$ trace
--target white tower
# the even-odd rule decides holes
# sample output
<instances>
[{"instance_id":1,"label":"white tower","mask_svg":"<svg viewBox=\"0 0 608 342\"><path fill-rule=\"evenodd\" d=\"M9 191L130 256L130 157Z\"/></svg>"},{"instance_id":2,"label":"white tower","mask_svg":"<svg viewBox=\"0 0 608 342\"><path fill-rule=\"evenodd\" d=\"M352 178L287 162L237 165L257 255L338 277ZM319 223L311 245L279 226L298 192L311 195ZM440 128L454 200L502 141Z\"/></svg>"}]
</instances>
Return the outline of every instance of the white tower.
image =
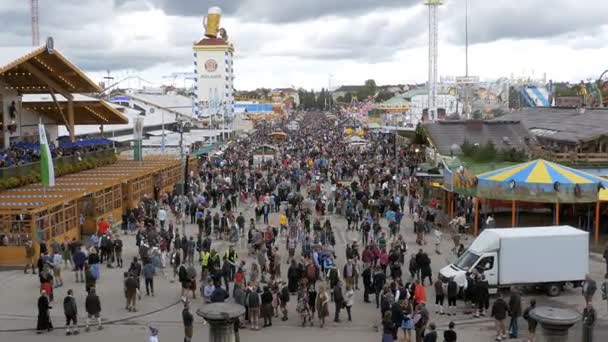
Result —
<instances>
[{"instance_id":1,"label":"white tower","mask_svg":"<svg viewBox=\"0 0 608 342\"><path fill-rule=\"evenodd\" d=\"M193 45L194 68L196 76L195 85L195 116L201 119L208 119L211 123L217 116L221 116L221 121L231 120L234 115L234 71L233 67L234 49L233 45L229 42L226 30L219 28L221 9L212 6L205 20L206 37Z\"/></svg>"},{"instance_id":2,"label":"white tower","mask_svg":"<svg viewBox=\"0 0 608 342\"><path fill-rule=\"evenodd\" d=\"M437 103L436 99L437 95L437 70L438 48L438 22L437 15L438 7L443 4L443 0L426 0L425 5L429 6L429 53L428 60L429 64L428 77L428 114L430 121L437 121Z\"/></svg>"}]
</instances>

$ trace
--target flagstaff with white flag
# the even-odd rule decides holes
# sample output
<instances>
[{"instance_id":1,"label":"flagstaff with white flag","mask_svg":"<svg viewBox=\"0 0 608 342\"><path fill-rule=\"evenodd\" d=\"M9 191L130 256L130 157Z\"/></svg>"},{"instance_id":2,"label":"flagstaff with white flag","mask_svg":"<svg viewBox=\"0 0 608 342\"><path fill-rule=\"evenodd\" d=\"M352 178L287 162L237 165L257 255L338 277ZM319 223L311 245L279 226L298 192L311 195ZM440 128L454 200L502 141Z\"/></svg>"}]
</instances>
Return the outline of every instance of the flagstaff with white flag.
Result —
<instances>
[{"instance_id":1,"label":"flagstaff with white flag","mask_svg":"<svg viewBox=\"0 0 608 342\"><path fill-rule=\"evenodd\" d=\"M40 172L41 178L41 182L43 187L51 187L55 186L55 178L53 162L51 153L44 126L42 123L39 123L39 131L40 153L40 164L41 168Z\"/></svg>"}]
</instances>

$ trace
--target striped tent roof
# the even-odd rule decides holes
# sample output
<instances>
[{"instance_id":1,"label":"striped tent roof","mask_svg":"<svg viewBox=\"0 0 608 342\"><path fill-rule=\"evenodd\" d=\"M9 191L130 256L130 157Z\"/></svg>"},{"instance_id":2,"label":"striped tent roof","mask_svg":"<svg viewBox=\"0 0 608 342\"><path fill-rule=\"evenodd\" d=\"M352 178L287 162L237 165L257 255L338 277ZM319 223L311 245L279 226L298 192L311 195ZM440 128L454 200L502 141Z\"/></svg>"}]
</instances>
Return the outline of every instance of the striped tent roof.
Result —
<instances>
[{"instance_id":1,"label":"striped tent roof","mask_svg":"<svg viewBox=\"0 0 608 342\"><path fill-rule=\"evenodd\" d=\"M541 159L513 166L478 175L478 179L481 180L501 182L505 182L513 180L519 184L551 184L558 182L565 185L586 184L596 184L601 183L608 189L608 179L601 178L585 172L561 165Z\"/></svg>"}]
</instances>

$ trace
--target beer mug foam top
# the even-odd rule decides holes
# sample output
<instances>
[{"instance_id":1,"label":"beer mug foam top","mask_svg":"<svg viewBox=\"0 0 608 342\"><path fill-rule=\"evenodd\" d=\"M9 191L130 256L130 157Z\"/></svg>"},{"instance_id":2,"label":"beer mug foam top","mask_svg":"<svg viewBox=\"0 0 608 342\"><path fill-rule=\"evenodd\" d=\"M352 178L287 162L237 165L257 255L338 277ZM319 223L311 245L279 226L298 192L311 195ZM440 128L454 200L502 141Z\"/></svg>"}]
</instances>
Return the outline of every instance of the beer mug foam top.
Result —
<instances>
[{"instance_id":1,"label":"beer mug foam top","mask_svg":"<svg viewBox=\"0 0 608 342\"><path fill-rule=\"evenodd\" d=\"M211 7L208 11L208 15L204 19L205 32L205 36L211 38L217 38L220 23L221 13L221 9L218 7Z\"/></svg>"}]
</instances>

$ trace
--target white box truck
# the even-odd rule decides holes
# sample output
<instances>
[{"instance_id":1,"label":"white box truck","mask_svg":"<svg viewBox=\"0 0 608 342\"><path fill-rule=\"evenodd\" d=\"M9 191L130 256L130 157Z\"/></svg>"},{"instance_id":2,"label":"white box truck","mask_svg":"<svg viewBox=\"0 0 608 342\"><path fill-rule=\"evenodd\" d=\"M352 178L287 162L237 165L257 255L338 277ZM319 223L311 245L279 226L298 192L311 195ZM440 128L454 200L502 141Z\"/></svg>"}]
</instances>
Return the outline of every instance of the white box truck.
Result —
<instances>
[{"instance_id":1,"label":"white box truck","mask_svg":"<svg viewBox=\"0 0 608 342\"><path fill-rule=\"evenodd\" d=\"M460 286L464 286L466 282L466 273L476 269L486 276L493 293L498 289L519 286L539 287L547 291L548 296L558 296L565 285L570 284L576 287L581 285L589 269L589 233L570 226L552 226L545 227L486 229L477 237L467 251L455 262L440 270L440 277L445 280L453 277Z\"/></svg>"}]
</instances>

